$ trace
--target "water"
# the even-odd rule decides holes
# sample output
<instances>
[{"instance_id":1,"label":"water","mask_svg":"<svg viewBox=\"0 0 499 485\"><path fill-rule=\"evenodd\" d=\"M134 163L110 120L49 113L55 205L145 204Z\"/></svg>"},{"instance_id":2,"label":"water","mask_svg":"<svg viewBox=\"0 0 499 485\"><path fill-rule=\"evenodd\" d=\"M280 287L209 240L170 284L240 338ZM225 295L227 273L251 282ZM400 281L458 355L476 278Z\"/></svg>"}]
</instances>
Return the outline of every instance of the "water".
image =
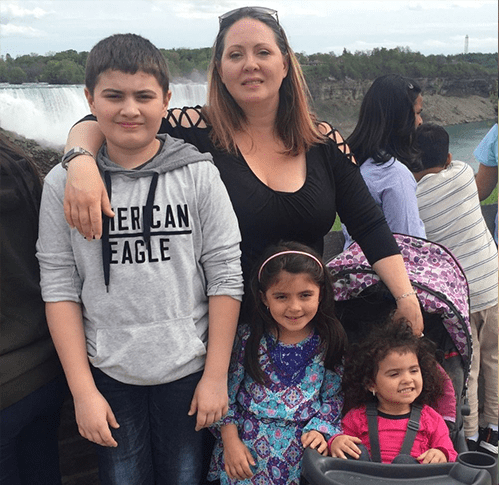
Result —
<instances>
[{"instance_id":1,"label":"water","mask_svg":"<svg viewBox=\"0 0 499 485\"><path fill-rule=\"evenodd\" d=\"M4 129L12 131L46 145L58 147L64 145L71 126L77 121L90 112L83 90L83 85L64 85L32 84L14 85L0 84L0 126ZM191 84L171 84L172 96L170 107L192 106L205 103L207 88L206 84L189 83Z\"/></svg>"},{"instance_id":2,"label":"water","mask_svg":"<svg viewBox=\"0 0 499 485\"><path fill-rule=\"evenodd\" d=\"M5 129L36 140L41 143L59 147L65 144L67 134L74 123L90 112L83 91L83 85L64 85L32 84L14 85L0 84L0 126ZM450 150L454 158L467 162L477 171L478 165L473 156L473 151L494 123L492 120L458 125L451 125L446 127L450 137L451 146ZM170 107L192 106L205 103L207 91L207 83L171 84L172 96Z\"/></svg>"},{"instance_id":3,"label":"water","mask_svg":"<svg viewBox=\"0 0 499 485\"><path fill-rule=\"evenodd\" d=\"M479 164L473 155L474 150L496 121L493 120L454 125L449 125L445 127L450 137L450 152L452 153L453 159L463 161L471 165L475 172L478 170L478 166Z\"/></svg>"}]
</instances>

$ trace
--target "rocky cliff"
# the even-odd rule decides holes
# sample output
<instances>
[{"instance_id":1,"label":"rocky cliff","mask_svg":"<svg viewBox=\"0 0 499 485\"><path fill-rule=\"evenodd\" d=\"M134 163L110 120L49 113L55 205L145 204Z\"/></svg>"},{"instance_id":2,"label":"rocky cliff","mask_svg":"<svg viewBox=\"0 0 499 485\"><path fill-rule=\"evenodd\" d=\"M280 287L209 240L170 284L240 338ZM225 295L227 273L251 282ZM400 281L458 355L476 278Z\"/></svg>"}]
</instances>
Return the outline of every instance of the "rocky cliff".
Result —
<instances>
[{"instance_id":1,"label":"rocky cliff","mask_svg":"<svg viewBox=\"0 0 499 485\"><path fill-rule=\"evenodd\" d=\"M427 122L431 121L443 125L450 125L492 119L497 117L497 100L493 100L492 93L497 92L497 78L492 76L487 78L475 79L416 79L423 91L423 120ZM313 83L309 86L319 118L330 122L342 131L344 136L348 136L354 128L363 97L372 83L371 80L357 80L348 79L340 81L335 80Z\"/></svg>"},{"instance_id":2,"label":"rocky cliff","mask_svg":"<svg viewBox=\"0 0 499 485\"><path fill-rule=\"evenodd\" d=\"M497 77L477 79L417 79L423 90L423 120L427 122L431 121L443 125L448 125L479 121L497 118L497 96L493 97L492 93L497 93ZM331 122L345 137L350 134L355 125L362 100L372 81L363 81L347 79L342 81L333 80L317 83L311 83L309 87L314 101L314 105L319 118ZM33 141L9 132L4 132L16 143L22 146L34 158L43 176L47 173L54 164L60 161L61 151L43 147Z\"/></svg>"}]
</instances>

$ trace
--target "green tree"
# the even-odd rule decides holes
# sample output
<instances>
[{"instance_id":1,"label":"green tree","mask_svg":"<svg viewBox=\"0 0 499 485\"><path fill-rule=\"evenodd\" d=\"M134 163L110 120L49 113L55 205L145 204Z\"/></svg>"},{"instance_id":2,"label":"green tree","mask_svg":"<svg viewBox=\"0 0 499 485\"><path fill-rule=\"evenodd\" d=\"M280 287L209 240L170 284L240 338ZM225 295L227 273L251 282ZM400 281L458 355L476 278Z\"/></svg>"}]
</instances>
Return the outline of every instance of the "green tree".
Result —
<instances>
[{"instance_id":1,"label":"green tree","mask_svg":"<svg viewBox=\"0 0 499 485\"><path fill-rule=\"evenodd\" d=\"M42 80L52 84L80 84L84 82L84 72L83 68L70 59L64 59L59 61L55 60L52 60L48 62L42 74Z\"/></svg>"},{"instance_id":2,"label":"green tree","mask_svg":"<svg viewBox=\"0 0 499 485\"><path fill-rule=\"evenodd\" d=\"M7 71L7 78L9 83L12 84L21 84L27 80L27 76L25 72L19 67L15 66L16 67L13 67Z\"/></svg>"}]
</instances>

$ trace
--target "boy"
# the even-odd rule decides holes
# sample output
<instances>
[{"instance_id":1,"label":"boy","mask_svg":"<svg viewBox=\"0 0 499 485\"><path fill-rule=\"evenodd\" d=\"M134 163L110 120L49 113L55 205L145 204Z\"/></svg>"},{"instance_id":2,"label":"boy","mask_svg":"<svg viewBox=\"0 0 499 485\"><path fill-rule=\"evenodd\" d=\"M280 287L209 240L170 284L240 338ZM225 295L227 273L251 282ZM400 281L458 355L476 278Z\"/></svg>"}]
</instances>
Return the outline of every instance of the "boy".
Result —
<instances>
[{"instance_id":1,"label":"boy","mask_svg":"<svg viewBox=\"0 0 499 485\"><path fill-rule=\"evenodd\" d=\"M453 161L449 150L449 136L443 127L428 123L418 127L417 139L422 155L423 171L416 173L418 206L421 218L424 222L428 239L446 246L457 257L469 282L472 338L474 351L468 387L468 396L471 412L465 419L465 434L470 448L497 456L498 403L497 394L498 336L497 275L498 267L496 246L483 218L472 168L464 162ZM483 412L481 416L484 426L479 428L478 377L481 372L484 379L484 393Z\"/></svg>"},{"instance_id":2,"label":"boy","mask_svg":"<svg viewBox=\"0 0 499 485\"><path fill-rule=\"evenodd\" d=\"M104 222L102 241L84 239L64 221L63 200L66 172L59 164L46 176L42 199L38 251L49 327L73 396L76 417L81 435L98 444L99 474L103 484L200 484L204 434L196 431L217 421L227 410L227 373L242 293L238 223L224 186L210 156L175 138L156 135L170 98L167 66L161 52L144 38L131 34L118 34L100 41L88 54L84 93L106 139L96 158L112 201L115 217Z\"/></svg>"}]
</instances>

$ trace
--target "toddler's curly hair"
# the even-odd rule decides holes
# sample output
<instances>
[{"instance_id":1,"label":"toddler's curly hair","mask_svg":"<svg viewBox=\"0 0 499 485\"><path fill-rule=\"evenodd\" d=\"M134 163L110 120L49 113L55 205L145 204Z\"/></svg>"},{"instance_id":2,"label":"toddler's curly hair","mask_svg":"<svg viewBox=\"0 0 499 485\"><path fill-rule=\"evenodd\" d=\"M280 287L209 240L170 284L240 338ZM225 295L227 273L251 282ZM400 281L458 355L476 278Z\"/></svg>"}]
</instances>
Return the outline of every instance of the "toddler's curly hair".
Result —
<instances>
[{"instance_id":1,"label":"toddler's curly hair","mask_svg":"<svg viewBox=\"0 0 499 485\"><path fill-rule=\"evenodd\" d=\"M379 364L391 351L412 352L417 356L423 380L422 392L415 401L416 404L434 406L444 392L444 382L443 377L437 366L437 362L435 357L436 347L433 342L425 338L419 338L415 336L409 323L403 319L394 321L390 318L388 322L383 325L374 328L367 338L360 342L352 345L346 360L342 386L345 397L343 413L346 414L350 409L358 407L371 401L377 401L368 388L374 383L379 368Z\"/></svg>"}]
</instances>

